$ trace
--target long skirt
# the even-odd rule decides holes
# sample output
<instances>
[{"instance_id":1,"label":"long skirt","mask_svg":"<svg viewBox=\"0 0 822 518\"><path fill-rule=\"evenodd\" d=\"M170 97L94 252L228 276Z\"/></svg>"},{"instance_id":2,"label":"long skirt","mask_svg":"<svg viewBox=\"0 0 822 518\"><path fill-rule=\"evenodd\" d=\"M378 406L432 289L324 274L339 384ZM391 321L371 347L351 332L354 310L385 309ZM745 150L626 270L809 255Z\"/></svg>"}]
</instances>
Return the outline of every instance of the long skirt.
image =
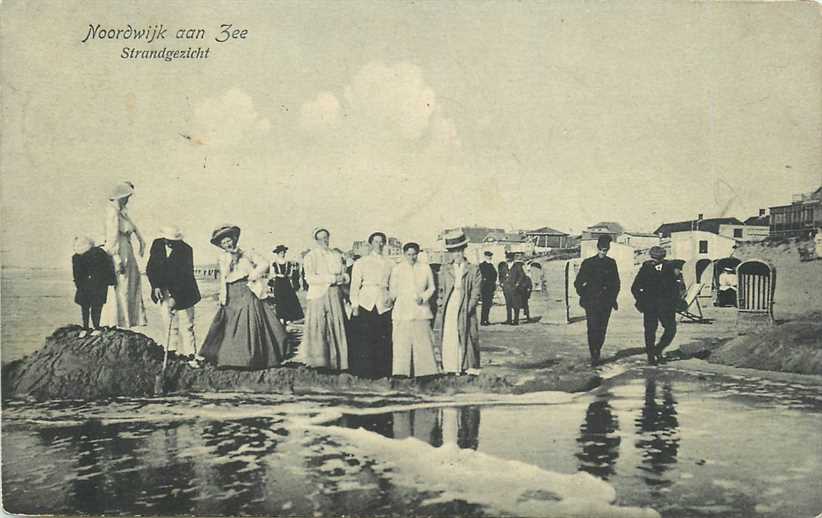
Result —
<instances>
[{"instance_id":1,"label":"long skirt","mask_svg":"<svg viewBox=\"0 0 822 518\"><path fill-rule=\"evenodd\" d=\"M291 322L297 321L304 318L304 314L301 305L289 279L285 278L277 278L274 282L274 302L276 306L276 311L279 318Z\"/></svg>"},{"instance_id":2,"label":"long skirt","mask_svg":"<svg viewBox=\"0 0 822 518\"><path fill-rule=\"evenodd\" d=\"M350 372L359 377L377 379L390 376L392 369L392 314L390 310L382 314L378 313L377 309L369 310L360 307L358 316L351 320L352 336L349 345L349 360Z\"/></svg>"},{"instance_id":3,"label":"long skirt","mask_svg":"<svg viewBox=\"0 0 822 518\"><path fill-rule=\"evenodd\" d=\"M393 375L415 376L423 376L437 374L439 370L435 359L433 335L429 320L394 320L393 325L393 365L392 371Z\"/></svg>"},{"instance_id":4,"label":"long skirt","mask_svg":"<svg viewBox=\"0 0 822 518\"><path fill-rule=\"evenodd\" d=\"M108 296L109 303L105 305L101 319L103 325L127 328L138 326L147 326L147 321L143 298L141 276L129 235L120 233L118 237L119 256L124 263L125 273L116 272L116 285L109 288Z\"/></svg>"},{"instance_id":5,"label":"long skirt","mask_svg":"<svg viewBox=\"0 0 822 518\"><path fill-rule=\"evenodd\" d=\"M347 319L342 301L342 294L339 287L331 286L324 295L316 299L308 301L302 342L295 360L313 367L347 370L349 366L348 358Z\"/></svg>"},{"instance_id":6,"label":"long skirt","mask_svg":"<svg viewBox=\"0 0 822 518\"><path fill-rule=\"evenodd\" d=\"M207 361L221 367L230 367L246 369L263 369L280 365L289 356L288 335L278 319L272 306L258 299L248 287L246 278L227 285L227 304L220 307L211 325L200 352Z\"/></svg>"},{"instance_id":7,"label":"long skirt","mask_svg":"<svg viewBox=\"0 0 822 518\"><path fill-rule=\"evenodd\" d=\"M443 317L442 360L443 372L457 373L462 372L462 363L464 351L459 338L459 310L461 295L455 290L451 295L446 305Z\"/></svg>"}]
</instances>

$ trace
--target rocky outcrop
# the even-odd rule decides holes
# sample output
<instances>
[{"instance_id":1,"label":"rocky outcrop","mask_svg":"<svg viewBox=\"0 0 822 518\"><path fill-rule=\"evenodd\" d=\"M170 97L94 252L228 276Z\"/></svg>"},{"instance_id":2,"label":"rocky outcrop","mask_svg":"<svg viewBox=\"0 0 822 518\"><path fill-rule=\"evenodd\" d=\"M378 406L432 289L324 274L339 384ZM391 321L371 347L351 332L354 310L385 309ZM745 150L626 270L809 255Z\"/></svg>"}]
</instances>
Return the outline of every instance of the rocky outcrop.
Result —
<instances>
[{"instance_id":1,"label":"rocky outcrop","mask_svg":"<svg viewBox=\"0 0 822 518\"><path fill-rule=\"evenodd\" d=\"M816 313L784 324L757 330L757 332L736 337L712 352L708 358L708 362L738 367L805 374L822 375L822 314Z\"/></svg>"},{"instance_id":2,"label":"rocky outcrop","mask_svg":"<svg viewBox=\"0 0 822 518\"><path fill-rule=\"evenodd\" d=\"M56 330L37 353L3 366L3 398L64 399L92 400L119 397L136 397L153 395L155 376L160 373L163 359L163 348L143 334L121 330L107 330L100 336L79 338L79 327L71 326ZM299 393L316 392L365 393L393 392L427 394L444 394L468 392L511 393L519 391L509 379L485 372L478 377L445 375L416 379L391 379L373 380L361 379L346 373L325 372L301 366L289 366L257 371L227 370L206 366L195 370L171 352L165 376L165 391L178 393L193 392L243 391L271 393ZM567 385L570 380L560 377L563 382Z\"/></svg>"}]
</instances>

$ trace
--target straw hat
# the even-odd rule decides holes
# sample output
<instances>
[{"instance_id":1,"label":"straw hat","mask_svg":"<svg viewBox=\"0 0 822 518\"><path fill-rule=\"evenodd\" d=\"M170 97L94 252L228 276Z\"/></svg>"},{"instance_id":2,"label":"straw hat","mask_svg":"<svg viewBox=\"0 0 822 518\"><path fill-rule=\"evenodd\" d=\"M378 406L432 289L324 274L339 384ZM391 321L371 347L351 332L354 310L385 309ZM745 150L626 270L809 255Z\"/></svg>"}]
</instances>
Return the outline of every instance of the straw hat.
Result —
<instances>
[{"instance_id":1,"label":"straw hat","mask_svg":"<svg viewBox=\"0 0 822 518\"><path fill-rule=\"evenodd\" d=\"M314 227L312 234L312 239L316 239L318 233L322 231L324 231L329 234L331 234L330 233L327 228L326 228L322 226L316 226L318 227Z\"/></svg>"},{"instance_id":2,"label":"straw hat","mask_svg":"<svg viewBox=\"0 0 822 518\"><path fill-rule=\"evenodd\" d=\"M374 237L378 236L382 237L382 238L384 245L387 241L387 239L386 234L380 231L376 231L371 234L368 238L369 245L372 241Z\"/></svg>"},{"instance_id":3,"label":"straw hat","mask_svg":"<svg viewBox=\"0 0 822 518\"><path fill-rule=\"evenodd\" d=\"M226 237L232 237L236 244L239 238L241 231L239 227L229 224L225 224L216 228L213 232L210 242L214 245L219 247L222 239Z\"/></svg>"},{"instance_id":4,"label":"straw hat","mask_svg":"<svg viewBox=\"0 0 822 518\"><path fill-rule=\"evenodd\" d=\"M113 201L132 196L134 193L134 185L130 182L121 182L114 187L110 193L109 199Z\"/></svg>"},{"instance_id":5,"label":"straw hat","mask_svg":"<svg viewBox=\"0 0 822 518\"><path fill-rule=\"evenodd\" d=\"M165 238L163 239L174 241L178 241L183 239L183 235L179 228L172 225L161 227L160 233L160 237Z\"/></svg>"},{"instance_id":6,"label":"straw hat","mask_svg":"<svg viewBox=\"0 0 822 518\"><path fill-rule=\"evenodd\" d=\"M468 246L468 240L465 234L462 230L458 230L448 233L445 237L445 246L446 250L451 251L455 251L463 249Z\"/></svg>"}]
</instances>

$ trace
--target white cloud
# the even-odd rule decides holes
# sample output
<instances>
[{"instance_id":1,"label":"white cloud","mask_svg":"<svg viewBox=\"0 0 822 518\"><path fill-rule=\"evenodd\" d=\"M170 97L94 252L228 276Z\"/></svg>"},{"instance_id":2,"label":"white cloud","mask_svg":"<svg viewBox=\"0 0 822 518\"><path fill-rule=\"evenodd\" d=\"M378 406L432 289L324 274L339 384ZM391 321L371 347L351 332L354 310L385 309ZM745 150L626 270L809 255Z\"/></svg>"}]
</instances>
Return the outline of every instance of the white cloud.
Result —
<instances>
[{"instance_id":1,"label":"white cloud","mask_svg":"<svg viewBox=\"0 0 822 518\"><path fill-rule=\"evenodd\" d=\"M206 98L195 105L192 132L190 136L192 143L212 146L237 144L253 136L267 133L271 127L270 121L256 113L252 97L240 89L232 88L219 97L213 98Z\"/></svg>"}]
</instances>

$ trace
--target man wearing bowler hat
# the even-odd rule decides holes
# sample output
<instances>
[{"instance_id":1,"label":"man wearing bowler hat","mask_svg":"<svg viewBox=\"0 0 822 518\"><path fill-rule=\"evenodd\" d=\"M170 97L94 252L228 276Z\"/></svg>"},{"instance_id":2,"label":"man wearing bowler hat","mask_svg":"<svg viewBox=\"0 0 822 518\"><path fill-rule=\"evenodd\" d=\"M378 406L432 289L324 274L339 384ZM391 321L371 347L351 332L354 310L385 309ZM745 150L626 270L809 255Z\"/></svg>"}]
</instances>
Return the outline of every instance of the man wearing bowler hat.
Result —
<instances>
[{"instance_id":1,"label":"man wearing bowler hat","mask_svg":"<svg viewBox=\"0 0 822 518\"><path fill-rule=\"evenodd\" d=\"M681 298L680 283L675 270L675 265L665 260L666 252L664 248L655 245L649 250L650 260L644 262L636 276L631 289L636 302L636 307L643 315L644 335L646 352L649 363L655 366L662 358L662 352L672 341L676 334L676 308ZM663 326L664 332L656 344L656 333L659 323Z\"/></svg>"},{"instance_id":2,"label":"man wearing bowler hat","mask_svg":"<svg viewBox=\"0 0 822 518\"><path fill-rule=\"evenodd\" d=\"M618 309L617 297L620 290L620 282L617 265L614 259L607 256L610 246L611 240L610 236L600 236L597 241L597 254L584 260L573 284L580 298L580 304L586 311L587 336L592 366L597 366L600 361L600 355L605 339L611 311Z\"/></svg>"},{"instance_id":3,"label":"man wearing bowler hat","mask_svg":"<svg viewBox=\"0 0 822 518\"><path fill-rule=\"evenodd\" d=\"M492 262L493 254L491 251L484 251L484 260L479 266L482 275L481 292L481 298L482 304L480 324L484 326L490 325L489 316L490 310L493 304L494 293L496 289L497 275L497 271Z\"/></svg>"},{"instance_id":4,"label":"man wearing bowler hat","mask_svg":"<svg viewBox=\"0 0 822 518\"><path fill-rule=\"evenodd\" d=\"M151 301L161 304L161 311L167 328L171 328L169 350L176 350L178 355L191 357L191 366L198 366L201 359L197 354L194 327L194 306L200 301L201 297L194 275L193 255L192 248L184 242L182 234L178 228L173 226L162 227L160 237L152 243L149 260L146 269L146 273L152 288Z\"/></svg>"}]
</instances>

